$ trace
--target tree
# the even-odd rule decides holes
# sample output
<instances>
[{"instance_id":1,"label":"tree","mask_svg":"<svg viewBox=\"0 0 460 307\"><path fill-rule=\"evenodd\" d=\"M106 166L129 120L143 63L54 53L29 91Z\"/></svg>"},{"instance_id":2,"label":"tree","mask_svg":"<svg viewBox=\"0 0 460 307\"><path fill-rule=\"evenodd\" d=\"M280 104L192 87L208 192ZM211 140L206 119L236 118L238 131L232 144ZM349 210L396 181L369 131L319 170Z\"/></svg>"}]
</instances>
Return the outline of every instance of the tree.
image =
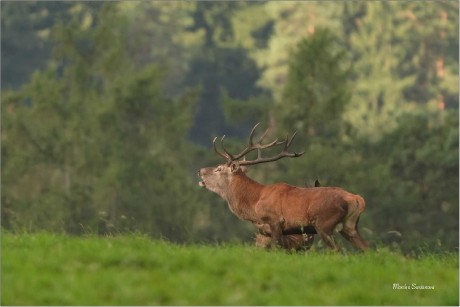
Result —
<instances>
[{"instance_id":1,"label":"tree","mask_svg":"<svg viewBox=\"0 0 460 307\"><path fill-rule=\"evenodd\" d=\"M315 33L317 27L327 28L334 32L339 31L340 27L339 19L341 8L336 3L326 2L319 3L313 2L267 2L257 14L267 15L272 25L272 34L269 38L266 48L259 48L251 53L253 57L262 71L262 75L258 83L262 87L270 91L275 101L280 101L282 96L283 89L287 82L289 57L295 47L299 41Z\"/></svg>"},{"instance_id":2,"label":"tree","mask_svg":"<svg viewBox=\"0 0 460 307\"><path fill-rule=\"evenodd\" d=\"M4 89L9 88L16 88L26 81L27 76L31 74L34 68L38 68L44 64L40 59L49 56L49 48L45 48L45 40L41 37L40 33L46 33L47 19L49 19L48 11L39 3L31 3L26 2L18 3L3 1L1 4L1 15L2 36L1 40L2 46L2 86ZM12 63L18 63L25 58L28 65L15 65ZM30 54L33 49L33 57L24 55Z\"/></svg>"},{"instance_id":3,"label":"tree","mask_svg":"<svg viewBox=\"0 0 460 307\"><path fill-rule=\"evenodd\" d=\"M53 25L60 20L67 20L74 16L78 16L82 23L88 22L100 7L100 3L62 2L52 2L30 1L26 2L6 1L1 1L1 17L2 35L1 39L2 51L2 89L17 89L23 84L29 81L33 72L38 69L44 69L51 56L52 45L52 41L50 36Z\"/></svg>"},{"instance_id":4,"label":"tree","mask_svg":"<svg viewBox=\"0 0 460 307\"><path fill-rule=\"evenodd\" d=\"M367 190L368 201L375 208L369 211L373 218L375 227L381 235L390 230L396 230L402 234L401 248L408 250L426 245L430 248L453 249L458 243L458 113L454 111L419 112L403 114L398 120L398 126L395 130L384 135L381 140L368 152L369 168L362 180L367 182L363 190ZM376 187L372 191L368 189L372 186Z\"/></svg>"},{"instance_id":5,"label":"tree","mask_svg":"<svg viewBox=\"0 0 460 307\"><path fill-rule=\"evenodd\" d=\"M133 49L134 61L140 66L150 63L155 63L160 66L167 67L167 73L164 77L164 88L168 94L175 95L179 95L186 76L189 71L191 59L200 51L204 43L204 31L201 29L193 29L194 23L193 15L197 8L198 3L188 2L122 2L118 5L123 15L125 16L129 25L129 35Z\"/></svg>"},{"instance_id":6,"label":"tree","mask_svg":"<svg viewBox=\"0 0 460 307\"><path fill-rule=\"evenodd\" d=\"M260 76L260 72L255 62L250 56L249 51L242 47L241 37L236 34L234 19L240 10L253 5L237 2L198 2L196 10L193 15L194 20L193 31L204 31L205 40L201 50L197 52L190 62L190 67L184 85L199 86L202 90L197 106L197 111L194 124L190 132L191 137L195 142L203 145L208 144L214 133L241 132L239 128L233 127L227 123L222 105L222 101L226 98L244 100L258 96L262 92L254 85Z\"/></svg>"},{"instance_id":7,"label":"tree","mask_svg":"<svg viewBox=\"0 0 460 307\"><path fill-rule=\"evenodd\" d=\"M401 9L394 22L398 26L395 30L394 42L405 46L398 56L399 64L398 73L400 77L408 75L416 75L415 82L409 87L404 90L404 98L409 101L414 101L418 104L431 104L440 109L458 107L458 2L443 1L436 3L430 3L430 9L420 3L407 3Z\"/></svg>"},{"instance_id":8,"label":"tree","mask_svg":"<svg viewBox=\"0 0 460 307\"><path fill-rule=\"evenodd\" d=\"M354 98L345 115L346 120L354 127L359 134L376 142L383 134L397 127L396 120L400 114L413 111L419 107L424 108L427 103L435 108L440 107L458 105L458 98L456 93L458 58L458 37L458 14L449 12L458 12L458 3L449 2L413 3L391 3L376 2L372 3L347 3L345 9L344 27L347 34L345 38L354 58Z\"/></svg>"},{"instance_id":9,"label":"tree","mask_svg":"<svg viewBox=\"0 0 460 307\"><path fill-rule=\"evenodd\" d=\"M2 171L5 182L2 195L2 219L13 229L64 231L77 234L87 231L103 233L131 230L137 230L156 236L164 235L176 240L184 240L193 235L193 214L197 208L196 198L191 191L194 183L188 179L186 167L189 148L184 140L191 121L194 94L188 92L177 98L166 97L162 89L163 70L152 64L139 70L128 54L127 30L114 4L105 4L91 27L81 27L76 20L66 24L60 24L53 30L56 43L54 60L45 71L35 73L30 83L17 92L4 93L2 105L7 115L2 123L3 158Z\"/></svg>"},{"instance_id":10,"label":"tree","mask_svg":"<svg viewBox=\"0 0 460 307\"><path fill-rule=\"evenodd\" d=\"M283 92L282 100L277 102L276 116L285 129L290 128L300 129L309 135L327 138L337 136L342 123L342 114L351 97L349 82L351 71L351 64L345 52L340 46L331 32L327 29L319 28L309 37L299 42L291 57L286 85Z\"/></svg>"}]
</instances>

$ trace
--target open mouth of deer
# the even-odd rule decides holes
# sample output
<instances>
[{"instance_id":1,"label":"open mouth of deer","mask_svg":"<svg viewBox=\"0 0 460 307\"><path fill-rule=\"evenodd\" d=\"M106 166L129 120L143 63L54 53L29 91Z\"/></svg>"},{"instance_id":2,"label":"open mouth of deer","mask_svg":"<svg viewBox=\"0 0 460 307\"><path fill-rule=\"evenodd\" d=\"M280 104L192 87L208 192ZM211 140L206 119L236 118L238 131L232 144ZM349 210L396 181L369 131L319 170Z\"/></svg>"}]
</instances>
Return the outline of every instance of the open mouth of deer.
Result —
<instances>
[{"instance_id":1,"label":"open mouth of deer","mask_svg":"<svg viewBox=\"0 0 460 307\"><path fill-rule=\"evenodd\" d=\"M198 177L201 179L198 184L199 184L200 187L206 187L206 185L203 179L200 174L200 171L198 171Z\"/></svg>"}]
</instances>

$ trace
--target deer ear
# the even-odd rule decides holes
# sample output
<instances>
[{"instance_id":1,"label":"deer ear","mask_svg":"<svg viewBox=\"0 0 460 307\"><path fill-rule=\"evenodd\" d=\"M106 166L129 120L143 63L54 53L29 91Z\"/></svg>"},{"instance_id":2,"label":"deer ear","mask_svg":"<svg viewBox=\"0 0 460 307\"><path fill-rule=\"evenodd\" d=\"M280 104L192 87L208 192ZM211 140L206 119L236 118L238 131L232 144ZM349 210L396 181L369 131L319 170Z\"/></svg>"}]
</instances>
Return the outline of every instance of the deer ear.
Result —
<instances>
[{"instance_id":1,"label":"deer ear","mask_svg":"<svg viewBox=\"0 0 460 307\"><path fill-rule=\"evenodd\" d=\"M240 166L240 170L244 173L246 173L248 170L249 169L245 166Z\"/></svg>"},{"instance_id":2,"label":"deer ear","mask_svg":"<svg viewBox=\"0 0 460 307\"><path fill-rule=\"evenodd\" d=\"M235 172L240 168L239 163L235 162L233 162L230 166L231 172L233 173Z\"/></svg>"}]
</instances>

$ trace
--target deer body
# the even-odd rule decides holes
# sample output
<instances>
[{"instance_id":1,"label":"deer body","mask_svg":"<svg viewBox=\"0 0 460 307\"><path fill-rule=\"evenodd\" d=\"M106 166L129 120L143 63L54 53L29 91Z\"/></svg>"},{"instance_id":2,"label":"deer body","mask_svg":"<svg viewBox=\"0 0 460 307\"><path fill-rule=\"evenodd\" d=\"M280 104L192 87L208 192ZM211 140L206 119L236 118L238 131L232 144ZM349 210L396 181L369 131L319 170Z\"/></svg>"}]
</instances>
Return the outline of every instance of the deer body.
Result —
<instances>
[{"instance_id":1,"label":"deer body","mask_svg":"<svg viewBox=\"0 0 460 307\"><path fill-rule=\"evenodd\" d=\"M336 227L342 228L340 232L354 245L363 250L367 248L367 244L358 234L356 225L359 217L365 207L364 200L358 195L352 194L340 188L328 187L302 188L280 183L269 185L262 185L246 176L243 170L239 168L232 171L230 166L221 165L216 168L203 168L198 172L202 180L201 185L218 194L227 201L230 210L241 219L260 225L268 225L272 240L272 245L281 245L281 234L286 233L298 233L299 229L313 227L329 247L338 249L332 237L333 232Z\"/></svg>"},{"instance_id":2,"label":"deer body","mask_svg":"<svg viewBox=\"0 0 460 307\"><path fill-rule=\"evenodd\" d=\"M258 228L270 234L272 246L282 246L282 235L288 233L317 233L327 245L333 249L339 249L333 238L334 229L339 229L341 234L356 247L362 250L367 249L368 245L360 236L357 229L357 225L360 214L365 210L365 203L362 197L336 187L322 187L306 188L293 186L283 183L263 185L246 176L246 165L250 165L278 160L283 157L297 157L302 154L288 153L287 149L290 145L295 135L290 140L287 136L284 142L275 141L266 145L261 144L266 131L257 144L253 144L252 137L257 124L251 132L249 146L238 155L233 156L224 149L224 154L217 151L214 138L214 150L229 161L225 164L200 169L198 174L201 179L200 185L216 193L226 200L231 211L241 219L254 223ZM284 149L280 154L272 158L262 158L260 153L261 149L277 146L284 143ZM258 157L256 161L237 160L250 151L258 149Z\"/></svg>"}]
</instances>

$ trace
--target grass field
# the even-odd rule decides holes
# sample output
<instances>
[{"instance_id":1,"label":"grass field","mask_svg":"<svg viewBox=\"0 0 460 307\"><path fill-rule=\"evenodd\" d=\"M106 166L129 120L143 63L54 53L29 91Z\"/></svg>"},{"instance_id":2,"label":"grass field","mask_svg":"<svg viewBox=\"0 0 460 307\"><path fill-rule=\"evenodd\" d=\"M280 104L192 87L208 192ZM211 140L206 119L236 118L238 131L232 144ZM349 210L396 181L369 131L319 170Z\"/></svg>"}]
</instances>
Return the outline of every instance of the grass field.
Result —
<instances>
[{"instance_id":1,"label":"grass field","mask_svg":"<svg viewBox=\"0 0 460 307\"><path fill-rule=\"evenodd\" d=\"M384 249L361 254L338 254L322 252L312 252L304 254L291 254L281 251L265 251L242 245L177 245L162 241L154 241L139 235L112 237L75 237L47 234L32 234L17 235L2 233L1 304L6 305L455 305L459 305L458 254L426 255L417 259L410 259ZM434 286L431 290L412 289L412 284ZM393 283L406 284L409 289L393 289Z\"/></svg>"}]
</instances>

